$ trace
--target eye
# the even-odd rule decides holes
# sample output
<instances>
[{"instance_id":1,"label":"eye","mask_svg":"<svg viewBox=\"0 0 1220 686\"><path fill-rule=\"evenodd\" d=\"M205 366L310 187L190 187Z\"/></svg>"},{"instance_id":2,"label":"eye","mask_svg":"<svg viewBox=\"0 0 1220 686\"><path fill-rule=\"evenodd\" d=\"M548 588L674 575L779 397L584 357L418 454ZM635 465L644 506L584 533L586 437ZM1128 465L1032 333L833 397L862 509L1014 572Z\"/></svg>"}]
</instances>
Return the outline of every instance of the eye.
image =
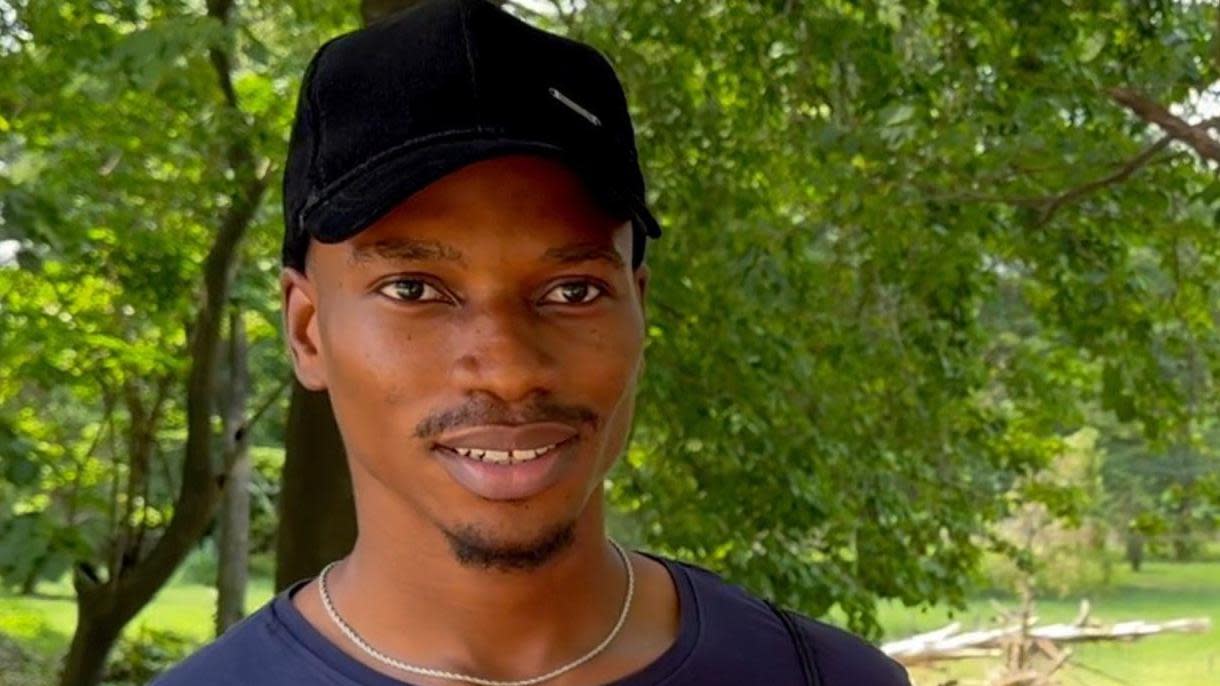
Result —
<instances>
[{"instance_id":1,"label":"eye","mask_svg":"<svg viewBox=\"0 0 1220 686\"><path fill-rule=\"evenodd\" d=\"M599 286L587 281L573 281L560 284L547 293L543 298L543 302L559 304L585 304L593 301L602 295L603 291Z\"/></svg>"},{"instance_id":2,"label":"eye","mask_svg":"<svg viewBox=\"0 0 1220 686\"><path fill-rule=\"evenodd\" d=\"M379 292L394 300L409 302L424 302L443 301L448 300L438 289L425 281L413 278L399 278L386 284L380 288Z\"/></svg>"}]
</instances>

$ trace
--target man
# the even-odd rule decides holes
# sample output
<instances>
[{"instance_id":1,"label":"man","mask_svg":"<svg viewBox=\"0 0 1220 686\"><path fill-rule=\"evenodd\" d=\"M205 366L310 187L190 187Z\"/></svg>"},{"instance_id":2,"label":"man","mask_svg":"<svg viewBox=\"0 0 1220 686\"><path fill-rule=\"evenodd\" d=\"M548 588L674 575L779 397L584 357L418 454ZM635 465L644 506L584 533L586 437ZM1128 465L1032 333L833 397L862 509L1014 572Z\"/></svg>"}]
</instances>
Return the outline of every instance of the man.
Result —
<instances>
[{"instance_id":1,"label":"man","mask_svg":"<svg viewBox=\"0 0 1220 686\"><path fill-rule=\"evenodd\" d=\"M655 555L622 550L605 533L602 483L627 441L645 337L646 239L661 233L647 206L624 94L609 63L591 48L532 28L483 0L426 0L413 8L322 46L306 71L286 167L283 296L285 330L298 379L308 388L328 391L347 452L357 507L359 537L349 556L293 587L163 678L163 685L360 686L547 683L555 686L756 684L905 685L903 670L862 640L802 616L786 614L706 570Z\"/></svg>"}]
</instances>

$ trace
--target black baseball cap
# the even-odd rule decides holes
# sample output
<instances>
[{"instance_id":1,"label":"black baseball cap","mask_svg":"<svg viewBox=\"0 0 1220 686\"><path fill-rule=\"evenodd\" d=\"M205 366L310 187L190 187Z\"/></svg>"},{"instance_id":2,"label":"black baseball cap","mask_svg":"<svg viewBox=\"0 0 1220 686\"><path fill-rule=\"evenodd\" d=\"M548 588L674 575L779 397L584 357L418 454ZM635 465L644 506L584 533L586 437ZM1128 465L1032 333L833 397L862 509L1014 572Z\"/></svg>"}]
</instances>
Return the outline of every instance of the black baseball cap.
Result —
<instances>
[{"instance_id":1,"label":"black baseball cap","mask_svg":"<svg viewBox=\"0 0 1220 686\"><path fill-rule=\"evenodd\" d=\"M298 99L283 182L285 228L282 263L303 270L310 237L324 243L338 243L360 232L412 194L453 171L477 161L508 154L538 154L563 161L580 175L593 195L611 212L633 222L633 265L642 261L645 237L658 237L662 231L645 202L645 188L624 92L609 61L591 46L538 29L484 0L424 0L365 28L333 38L316 51L306 70Z\"/></svg>"}]
</instances>

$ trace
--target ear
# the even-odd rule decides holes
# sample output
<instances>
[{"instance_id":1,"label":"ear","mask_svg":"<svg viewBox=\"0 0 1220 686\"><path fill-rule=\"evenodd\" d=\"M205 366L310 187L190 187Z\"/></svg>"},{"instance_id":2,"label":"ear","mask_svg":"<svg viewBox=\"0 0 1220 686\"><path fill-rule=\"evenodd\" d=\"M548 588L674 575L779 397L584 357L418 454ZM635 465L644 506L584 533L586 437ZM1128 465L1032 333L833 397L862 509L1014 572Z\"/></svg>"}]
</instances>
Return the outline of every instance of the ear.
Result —
<instances>
[{"instance_id":1,"label":"ear","mask_svg":"<svg viewBox=\"0 0 1220 686\"><path fill-rule=\"evenodd\" d=\"M318 391L327 389L325 370L320 352L321 343L317 322L317 295L313 285L305 274L289 266L282 270L280 279L284 334L293 360L294 372L301 385L310 390Z\"/></svg>"}]
</instances>

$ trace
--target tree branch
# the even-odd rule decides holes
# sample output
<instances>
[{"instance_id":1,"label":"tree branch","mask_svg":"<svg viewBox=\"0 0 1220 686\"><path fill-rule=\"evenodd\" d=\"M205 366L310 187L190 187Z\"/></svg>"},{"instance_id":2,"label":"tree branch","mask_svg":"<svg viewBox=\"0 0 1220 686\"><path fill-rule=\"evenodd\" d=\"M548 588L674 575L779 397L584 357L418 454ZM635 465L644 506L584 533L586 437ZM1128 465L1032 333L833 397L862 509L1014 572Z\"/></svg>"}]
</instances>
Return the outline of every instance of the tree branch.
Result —
<instances>
[{"instance_id":1,"label":"tree branch","mask_svg":"<svg viewBox=\"0 0 1220 686\"><path fill-rule=\"evenodd\" d=\"M209 51L209 56L217 76L219 86L229 107L238 110L238 101L231 77L231 63L229 53L225 50L213 47ZM233 0L207 0L207 16L219 20L223 26L229 26L233 7Z\"/></svg>"},{"instance_id":2,"label":"tree branch","mask_svg":"<svg viewBox=\"0 0 1220 686\"><path fill-rule=\"evenodd\" d=\"M261 204L273 173L271 164L255 164L249 133L243 128L234 135L226 152L226 164L236 180L229 205L221 217L215 238L203 264L203 292L190 334L189 348L190 366L186 387L186 404L187 435L179 490L173 503L173 515L161 536L146 556L124 581L136 591L122 598L134 614L169 577L212 518L222 492L215 473L212 420L217 355L219 350L222 320L239 258L239 247ZM231 90L231 62L227 54L213 55L212 61L228 109L244 121L244 117ZM207 0L208 16L218 19L227 27L231 19L233 0Z\"/></svg>"},{"instance_id":3,"label":"tree branch","mask_svg":"<svg viewBox=\"0 0 1220 686\"><path fill-rule=\"evenodd\" d=\"M1189 145L1201 156L1209 160L1220 162L1220 141L1212 137L1204 125L1192 125L1172 113L1160 104L1131 89L1121 88L1113 88L1108 91L1109 96L1118 103L1130 110L1141 119L1159 127L1170 137L1181 141Z\"/></svg>"},{"instance_id":4,"label":"tree branch","mask_svg":"<svg viewBox=\"0 0 1220 686\"><path fill-rule=\"evenodd\" d=\"M1119 167L1115 172L1064 191L1048 199L1042 209L1039 226L1049 223L1055 214L1063 207L1107 186L1124 182L1137 171L1147 165L1175 139L1171 136L1165 136Z\"/></svg>"},{"instance_id":5,"label":"tree branch","mask_svg":"<svg viewBox=\"0 0 1220 686\"><path fill-rule=\"evenodd\" d=\"M1111 185L1124 182L1140 169L1153 163L1159 153L1169 146L1177 138L1172 135L1166 135L1145 149L1140 153L1122 165L1113 173L1067 190L1049 199L1043 209L1038 225L1046 225L1059 209L1089 194ZM1214 117L1193 125L1182 122L1186 126L1211 140L1208 131L1220 124L1220 117Z\"/></svg>"},{"instance_id":6,"label":"tree branch","mask_svg":"<svg viewBox=\"0 0 1220 686\"><path fill-rule=\"evenodd\" d=\"M290 385L292 376L289 373L281 382L267 397L258 407L254 413L248 418L237 428L237 432L244 434L248 434L250 430L273 404L276 400L282 396L284 391Z\"/></svg>"}]
</instances>

